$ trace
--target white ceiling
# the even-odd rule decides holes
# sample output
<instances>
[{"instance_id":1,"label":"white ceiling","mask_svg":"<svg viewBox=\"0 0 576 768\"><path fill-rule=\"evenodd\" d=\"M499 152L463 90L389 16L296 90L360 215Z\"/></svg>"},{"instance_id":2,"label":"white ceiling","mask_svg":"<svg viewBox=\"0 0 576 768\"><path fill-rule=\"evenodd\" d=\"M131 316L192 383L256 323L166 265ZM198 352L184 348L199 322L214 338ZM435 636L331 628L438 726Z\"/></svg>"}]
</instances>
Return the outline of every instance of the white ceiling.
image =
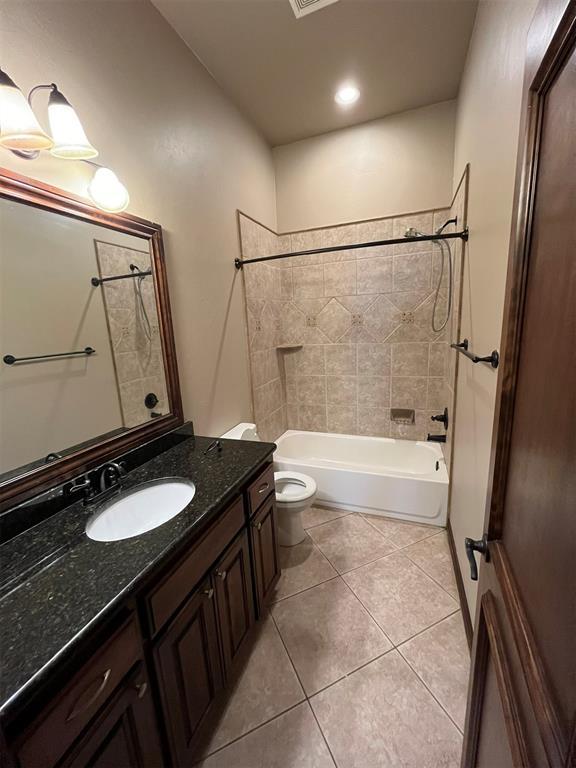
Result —
<instances>
[{"instance_id":1,"label":"white ceiling","mask_svg":"<svg viewBox=\"0 0 576 768\"><path fill-rule=\"evenodd\" d=\"M231 97L273 146L456 97L476 10L476 0L343 0L297 20L288 0L151 0ZM344 80L355 80L361 91L361 99L352 107L344 110L336 105L333 98L337 86Z\"/></svg>"}]
</instances>

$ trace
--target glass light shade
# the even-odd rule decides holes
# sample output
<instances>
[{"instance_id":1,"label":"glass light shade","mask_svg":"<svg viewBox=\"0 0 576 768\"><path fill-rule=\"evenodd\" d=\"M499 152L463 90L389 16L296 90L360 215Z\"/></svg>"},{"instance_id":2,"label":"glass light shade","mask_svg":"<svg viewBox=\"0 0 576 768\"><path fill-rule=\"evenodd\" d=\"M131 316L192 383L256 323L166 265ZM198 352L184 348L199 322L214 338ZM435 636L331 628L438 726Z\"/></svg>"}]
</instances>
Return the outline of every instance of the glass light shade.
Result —
<instances>
[{"instance_id":1,"label":"glass light shade","mask_svg":"<svg viewBox=\"0 0 576 768\"><path fill-rule=\"evenodd\" d=\"M98 152L90 143L85 133L81 123L74 109L60 92L55 87L49 96L48 113L50 128L54 144L50 151L53 156L65 159L89 159L97 156Z\"/></svg>"},{"instance_id":2,"label":"glass light shade","mask_svg":"<svg viewBox=\"0 0 576 768\"><path fill-rule=\"evenodd\" d=\"M23 150L32 151L50 149L53 145L52 139L44 132L36 118L28 102L20 90L6 73L0 70L0 146L12 150Z\"/></svg>"},{"instance_id":3,"label":"glass light shade","mask_svg":"<svg viewBox=\"0 0 576 768\"><path fill-rule=\"evenodd\" d=\"M359 90L354 84L345 84L339 88L335 95L335 101L342 106L350 106L356 102L361 94Z\"/></svg>"},{"instance_id":4,"label":"glass light shade","mask_svg":"<svg viewBox=\"0 0 576 768\"><path fill-rule=\"evenodd\" d=\"M88 192L95 205L105 211L113 213L120 212L126 209L129 203L130 198L127 190L119 180L114 172L107 168L99 167L96 171L88 187Z\"/></svg>"}]
</instances>

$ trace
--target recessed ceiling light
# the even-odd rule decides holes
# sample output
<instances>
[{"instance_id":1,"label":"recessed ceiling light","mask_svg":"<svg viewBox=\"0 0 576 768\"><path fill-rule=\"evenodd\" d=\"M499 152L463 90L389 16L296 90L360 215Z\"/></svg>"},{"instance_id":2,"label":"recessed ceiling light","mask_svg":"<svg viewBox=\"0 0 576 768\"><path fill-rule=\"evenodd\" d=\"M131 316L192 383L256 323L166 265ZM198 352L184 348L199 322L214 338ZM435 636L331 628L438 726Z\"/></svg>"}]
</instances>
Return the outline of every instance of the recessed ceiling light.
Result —
<instances>
[{"instance_id":1,"label":"recessed ceiling light","mask_svg":"<svg viewBox=\"0 0 576 768\"><path fill-rule=\"evenodd\" d=\"M349 84L340 87L335 94L335 101L342 106L349 106L355 103L358 99L360 95L360 91L356 86Z\"/></svg>"}]
</instances>

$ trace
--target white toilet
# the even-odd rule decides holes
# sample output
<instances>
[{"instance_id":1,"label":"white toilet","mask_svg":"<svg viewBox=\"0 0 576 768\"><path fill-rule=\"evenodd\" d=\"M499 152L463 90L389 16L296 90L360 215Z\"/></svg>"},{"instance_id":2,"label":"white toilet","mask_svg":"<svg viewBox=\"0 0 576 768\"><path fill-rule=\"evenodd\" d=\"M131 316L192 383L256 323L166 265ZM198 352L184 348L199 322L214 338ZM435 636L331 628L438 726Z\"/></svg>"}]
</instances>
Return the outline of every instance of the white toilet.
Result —
<instances>
[{"instance_id":1,"label":"white toilet","mask_svg":"<svg viewBox=\"0 0 576 768\"><path fill-rule=\"evenodd\" d=\"M274 473L277 508L278 512L278 523L279 543L283 546L293 546L303 541L306 536L302 521L302 515L314 502L317 491L317 486L315 480L309 476L295 471L282 471ZM255 424L241 423L221 436L221 438L260 441Z\"/></svg>"}]
</instances>

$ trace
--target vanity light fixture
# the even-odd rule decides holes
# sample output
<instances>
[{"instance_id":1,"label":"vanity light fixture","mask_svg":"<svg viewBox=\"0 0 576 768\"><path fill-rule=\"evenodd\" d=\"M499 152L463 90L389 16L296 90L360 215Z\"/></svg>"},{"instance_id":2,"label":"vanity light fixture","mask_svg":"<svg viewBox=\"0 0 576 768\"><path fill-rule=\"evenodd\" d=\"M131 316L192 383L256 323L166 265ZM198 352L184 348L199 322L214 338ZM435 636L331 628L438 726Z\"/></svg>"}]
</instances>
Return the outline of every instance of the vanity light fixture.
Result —
<instances>
[{"instance_id":1,"label":"vanity light fixture","mask_svg":"<svg viewBox=\"0 0 576 768\"><path fill-rule=\"evenodd\" d=\"M337 91L335 95L335 101L341 106L346 107L350 106L356 102L360 95L359 89L353 84L348 83L341 86Z\"/></svg>"},{"instance_id":2,"label":"vanity light fixture","mask_svg":"<svg viewBox=\"0 0 576 768\"><path fill-rule=\"evenodd\" d=\"M48 117L54 145L49 151L53 156L65 159L87 159L96 157L99 153L89 142L79 119L75 111L68 101L58 89L55 84L51 84L51 91L48 104Z\"/></svg>"},{"instance_id":3,"label":"vanity light fixture","mask_svg":"<svg viewBox=\"0 0 576 768\"><path fill-rule=\"evenodd\" d=\"M88 194L96 206L107 212L116 213L125 210L129 203L129 193L112 170L90 162L99 153L89 141L77 114L69 102L54 83L37 85L31 89L27 99L9 76L0 68L0 146L25 159L32 160L37 158L42 150L47 150L56 158L88 162L97 168L88 186ZM43 130L32 109L32 96L40 90L49 90L48 115L51 136Z\"/></svg>"},{"instance_id":4,"label":"vanity light fixture","mask_svg":"<svg viewBox=\"0 0 576 768\"><path fill-rule=\"evenodd\" d=\"M96 166L97 168L91 181L88 186L88 194L97 207L105 211L112 213L117 213L125 210L128 206L130 198L127 190L112 170L101 166Z\"/></svg>"},{"instance_id":5,"label":"vanity light fixture","mask_svg":"<svg viewBox=\"0 0 576 768\"><path fill-rule=\"evenodd\" d=\"M43 131L29 103L14 82L4 71L0 69L0 146L17 153L24 152L36 152L52 148L54 144L53 140Z\"/></svg>"}]
</instances>

